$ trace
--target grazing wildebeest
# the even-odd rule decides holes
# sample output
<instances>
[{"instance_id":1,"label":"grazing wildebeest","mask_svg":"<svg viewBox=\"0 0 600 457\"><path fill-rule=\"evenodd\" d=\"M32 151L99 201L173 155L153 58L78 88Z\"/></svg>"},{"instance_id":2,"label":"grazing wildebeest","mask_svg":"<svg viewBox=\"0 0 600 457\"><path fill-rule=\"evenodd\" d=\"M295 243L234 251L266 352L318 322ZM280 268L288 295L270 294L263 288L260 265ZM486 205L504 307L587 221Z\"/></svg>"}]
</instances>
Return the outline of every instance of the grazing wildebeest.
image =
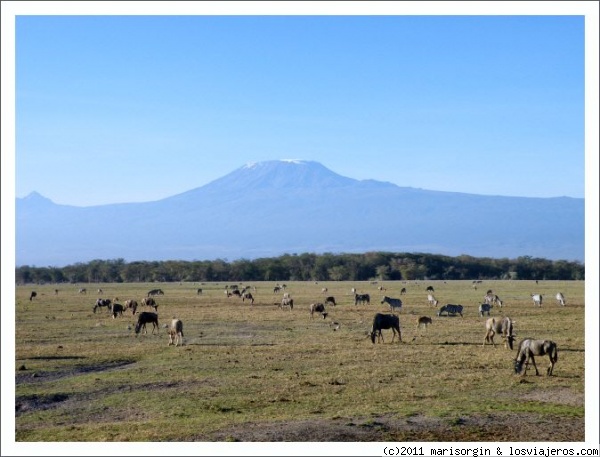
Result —
<instances>
[{"instance_id":1,"label":"grazing wildebeest","mask_svg":"<svg viewBox=\"0 0 600 457\"><path fill-rule=\"evenodd\" d=\"M355 305L358 305L359 301L362 304L370 304L370 295L368 294L355 294Z\"/></svg>"},{"instance_id":2,"label":"grazing wildebeest","mask_svg":"<svg viewBox=\"0 0 600 457\"><path fill-rule=\"evenodd\" d=\"M159 295L164 295L164 292L160 289L152 289L154 290L150 290L147 294L147 297Z\"/></svg>"},{"instance_id":3,"label":"grazing wildebeest","mask_svg":"<svg viewBox=\"0 0 600 457\"><path fill-rule=\"evenodd\" d=\"M315 312L320 312L324 320L327 316L329 314L325 312L325 306L321 303L314 303L310 305L310 318L312 319Z\"/></svg>"},{"instance_id":4,"label":"grazing wildebeest","mask_svg":"<svg viewBox=\"0 0 600 457\"><path fill-rule=\"evenodd\" d=\"M437 314L439 316L441 316L443 312L447 312L446 313L447 316L459 314L463 317L462 310L463 312L463 307L462 305L450 304L446 304L440 308Z\"/></svg>"},{"instance_id":5,"label":"grazing wildebeest","mask_svg":"<svg viewBox=\"0 0 600 457\"><path fill-rule=\"evenodd\" d=\"M536 305L540 307L542 306L543 296L540 294L531 294L532 299L535 307Z\"/></svg>"},{"instance_id":6,"label":"grazing wildebeest","mask_svg":"<svg viewBox=\"0 0 600 457\"><path fill-rule=\"evenodd\" d=\"M152 335L155 329L159 329L158 316L156 313L150 312L141 312L138 316L137 322L135 326L135 333L138 334L143 327L145 333L147 334L146 324L153 323Z\"/></svg>"},{"instance_id":7,"label":"grazing wildebeest","mask_svg":"<svg viewBox=\"0 0 600 457\"><path fill-rule=\"evenodd\" d=\"M434 288L432 286L428 286L426 289L427 292L434 292Z\"/></svg>"},{"instance_id":8,"label":"grazing wildebeest","mask_svg":"<svg viewBox=\"0 0 600 457\"><path fill-rule=\"evenodd\" d=\"M280 286L275 286L273 289L273 293L275 293L280 292L281 288Z\"/></svg>"},{"instance_id":9,"label":"grazing wildebeest","mask_svg":"<svg viewBox=\"0 0 600 457\"><path fill-rule=\"evenodd\" d=\"M407 292L406 288L403 287L400 292L401 295L403 295L407 293Z\"/></svg>"},{"instance_id":10,"label":"grazing wildebeest","mask_svg":"<svg viewBox=\"0 0 600 457\"><path fill-rule=\"evenodd\" d=\"M293 299L289 298L283 298L280 304L279 303L279 307L283 310L283 308L287 306L288 307L289 307L290 312L293 308Z\"/></svg>"},{"instance_id":11,"label":"grazing wildebeest","mask_svg":"<svg viewBox=\"0 0 600 457\"><path fill-rule=\"evenodd\" d=\"M58 289L55 289L54 292L55 295L58 295L59 291Z\"/></svg>"},{"instance_id":12,"label":"grazing wildebeest","mask_svg":"<svg viewBox=\"0 0 600 457\"><path fill-rule=\"evenodd\" d=\"M428 304L433 306L437 306L438 302L435 297L431 294L429 294L427 295L428 299Z\"/></svg>"},{"instance_id":13,"label":"grazing wildebeest","mask_svg":"<svg viewBox=\"0 0 600 457\"><path fill-rule=\"evenodd\" d=\"M203 291L202 288L198 288L197 291L197 295L201 295Z\"/></svg>"},{"instance_id":14,"label":"grazing wildebeest","mask_svg":"<svg viewBox=\"0 0 600 457\"><path fill-rule=\"evenodd\" d=\"M504 341L504 346L512 351L513 347L513 343L516 337L513 333L513 322L508 316L501 319L490 318L485 322L486 333L483 345L490 343L495 346L494 335L499 334Z\"/></svg>"},{"instance_id":15,"label":"grazing wildebeest","mask_svg":"<svg viewBox=\"0 0 600 457\"><path fill-rule=\"evenodd\" d=\"M130 300L126 300L124 305L126 309L131 309L132 311L132 315L135 315L137 310L138 304L136 300L128 299Z\"/></svg>"},{"instance_id":16,"label":"grazing wildebeest","mask_svg":"<svg viewBox=\"0 0 600 457\"><path fill-rule=\"evenodd\" d=\"M253 295L249 292L247 292L242 295L242 301L245 301L246 299L250 300L251 304L255 303L254 302L254 298Z\"/></svg>"},{"instance_id":17,"label":"grazing wildebeest","mask_svg":"<svg viewBox=\"0 0 600 457\"><path fill-rule=\"evenodd\" d=\"M114 303L112 306L112 314L113 318L116 318L118 314L119 315L121 316L123 315L124 307L123 305L118 303Z\"/></svg>"},{"instance_id":18,"label":"grazing wildebeest","mask_svg":"<svg viewBox=\"0 0 600 457\"><path fill-rule=\"evenodd\" d=\"M479 305L479 313L482 318L484 314L487 313L488 316L490 316L490 312L493 306L493 305L488 303L484 303Z\"/></svg>"},{"instance_id":19,"label":"grazing wildebeest","mask_svg":"<svg viewBox=\"0 0 600 457\"><path fill-rule=\"evenodd\" d=\"M330 303L334 305L332 306L336 306L336 302L334 297L332 296L328 296L325 301L325 303Z\"/></svg>"},{"instance_id":20,"label":"grazing wildebeest","mask_svg":"<svg viewBox=\"0 0 600 457\"><path fill-rule=\"evenodd\" d=\"M514 365L515 373L525 376L530 360L536 371L536 375L539 376L539 372L535 363L534 356L541 356L548 355L551 363L547 369L547 376L552 376L554 366L558 358L558 351L556 343L550 340L537 340L530 338L526 338L519 343L517 354ZM525 364L525 368L523 371L523 364Z\"/></svg>"},{"instance_id":21,"label":"grazing wildebeest","mask_svg":"<svg viewBox=\"0 0 600 457\"><path fill-rule=\"evenodd\" d=\"M30 295L30 296L29 300L32 301L32 299L36 297L37 295L38 294L34 291L32 291Z\"/></svg>"},{"instance_id":22,"label":"grazing wildebeest","mask_svg":"<svg viewBox=\"0 0 600 457\"><path fill-rule=\"evenodd\" d=\"M87 292L86 288L80 288L78 292L80 294L87 294Z\"/></svg>"},{"instance_id":23,"label":"grazing wildebeest","mask_svg":"<svg viewBox=\"0 0 600 457\"><path fill-rule=\"evenodd\" d=\"M152 298L147 298L149 297L142 299L141 304L144 306L148 306L154 308L155 312L157 312L158 305L154 299Z\"/></svg>"},{"instance_id":24,"label":"grazing wildebeest","mask_svg":"<svg viewBox=\"0 0 600 457\"><path fill-rule=\"evenodd\" d=\"M432 324L432 320L431 317L426 316L422 316L417 319L417 328L419 328L423 326L425 326L426 329L429 324Z\"/></svg>"},{"instance_id":25,"label":"grazing wildebeest","mask_svg":"<svg viewBox=\"0 0 600 457\"><path fill-rule=\"evenodd\" d=\"M401 300L397 298L392 298L385 296L384 296L381 302L381 304L387 303L390 307L390 309L392 312L396 309L400 310L403 304Z\"/></svg>"},{"instance_id":26,"label":"grazing wildebeest","mask_svg":"<svg viewBox=\"0 0 600 457\"><path fill-rule=\"evenodd\" d=\"M106 299L98 298L95 305L93 309L94 314L98 308L105 307L110 311L111 309L112 300L110 299Z\"/></svg>"},{"instance_id":27,"label":"grazing wildebeest","mask_svg":"<svg viewBox=\"0 0 600 457\"><path fill-rule=\"evenodd\" d=\"M373 344L375 344L376 336L378 339L378 341L384 342L382 333L382 329L392 329L393 333L392 344L394 340L397 332L400 342L402 342L401 336L400 325L399 319L397 315L391 314L384 314L378 313L375 314L371 331L369 335Z\"/></svg>"},{"instance_id":28,"label":"grazing wildebeest","mask_svg":"<svg viewBox=\"0 0 600 457\"><path fill-rule=\"evenodd\" d=\"M169 329L169 346L173 344L177 346L181 343L183 346L183 325L181 320L176 318L172 318L171 325Z\"/></svg>"},{"instance_id":29,"label":"grazing wildebeest","mask_svg":"<svg viewBox=\"0 0 600 457\"><path fill-rule=\"evenodd\" d=\"M559 305L564 306L566 305L566 301L563 294L560 292L559 291L556 295L556 299Z\"/></svg>"}]
</instances>

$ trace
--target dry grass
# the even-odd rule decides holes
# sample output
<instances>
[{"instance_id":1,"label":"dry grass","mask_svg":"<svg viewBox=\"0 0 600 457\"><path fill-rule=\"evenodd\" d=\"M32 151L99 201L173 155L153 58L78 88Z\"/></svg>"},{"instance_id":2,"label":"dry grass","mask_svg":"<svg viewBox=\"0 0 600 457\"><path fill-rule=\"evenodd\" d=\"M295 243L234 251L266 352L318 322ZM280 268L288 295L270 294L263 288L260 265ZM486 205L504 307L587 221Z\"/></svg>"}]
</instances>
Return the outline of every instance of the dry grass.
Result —
<instances>
[{"instance_id":1,"label":"dry grass","mask_svg":"<svg viewBox=\"0 0 600 457\"><path fill-rule=\"evenodd\" d=\"M102 284L103 298L142 299L150 288L162 287L166 295L156 297L161 328L159 335L135 335L131 313L113 320L105 311L93 314L97 285L87 285L88 295L78 295L79 285L58 286L59 294L54 294L55 285L16 288L16 441L446 441L450 430L454 441L516 441L584 441L584 314L584 282L484 281L475 291L470 281L425 281L404 283L287 282L287 289L295 300L293 312L275 307L283 294L273 292L274 283L252 283L255 305L224 294L224 284ZM493 316L508 315L515 320L517 337L552 338L560 347L554 377L538 376L530 371L525 378L513 375L512 362L516 353L501 347L483 346L485 318L477 316L478 304L489 287L505 301L503 309L493 308ZM403 343L390 344L392 331L384 331L385 344L373 344L367 338L374 312L390 312L380 301L383 294L399 298L402 286L408 290L400 316ZM459 303L465 306L464 317L438 317L427 303L426 286L433 285L440 304ZM185 346L168 346L168 335L163 327L174 315L184 322ZM327 306L329 317L310 319L309 304L324 300L326 294L335 296L338 306ZM351 287L371 295L371 305L354 306ZM560 417L563 428L546 436L544 425ZM545 302L542 308L533 308L530 293L543 293ZM426 329L416 329L418 316L431 316L434 322ZM559 290L565 294L567 307L559 307L553 297ZM540 371L545 374L548 358L538 359ZM29 302L30 290L37 290L38 296ZM376 289L383 284L386 292Z\"/></svg>"}]
</instances>

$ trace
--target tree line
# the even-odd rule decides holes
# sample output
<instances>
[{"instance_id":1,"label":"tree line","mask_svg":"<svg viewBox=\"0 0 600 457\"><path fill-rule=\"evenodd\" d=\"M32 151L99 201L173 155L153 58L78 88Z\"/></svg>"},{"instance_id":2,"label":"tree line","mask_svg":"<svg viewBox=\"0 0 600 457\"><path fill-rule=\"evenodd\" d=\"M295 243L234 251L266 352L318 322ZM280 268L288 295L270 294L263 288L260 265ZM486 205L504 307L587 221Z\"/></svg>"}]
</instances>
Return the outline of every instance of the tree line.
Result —
<instances>
[{"instance_id":1,"label":"tree line","mask_svg":"<svg viewBox=\"0 0 600 457\"><path fill-rule=\"evenodd\" d=\"M17 266L15 279L18 284L69 283L199 282L247 281L352 281L375 280L467 280L500 279L527 280L585 280L585 265L578 261L554 260L524 256L513 259L479 258L463 255L457 257L420 253L369 252L360 254L305 253L301 254L287 254L276 257L250 260L244 259L229 261L221 259L197 261L138 261L126 262L122 259L97 260L60 267Z\"/></svg>"}]
</instances>

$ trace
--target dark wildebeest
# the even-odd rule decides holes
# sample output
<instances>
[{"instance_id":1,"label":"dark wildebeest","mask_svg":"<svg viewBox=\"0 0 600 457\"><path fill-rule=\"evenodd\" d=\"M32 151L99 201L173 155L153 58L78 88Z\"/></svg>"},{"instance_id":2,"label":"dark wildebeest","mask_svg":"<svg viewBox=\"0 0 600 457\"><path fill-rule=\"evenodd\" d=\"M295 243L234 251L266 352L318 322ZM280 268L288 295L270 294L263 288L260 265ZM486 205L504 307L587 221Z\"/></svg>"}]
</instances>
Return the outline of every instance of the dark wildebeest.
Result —
<instances>
[{"instance_id":1,"label":"dark wildebeest","mask_svg":"<svg viewBox=\"0 0 600 457\"><path fill-rule=\"evenodd\" d=\"M400 292L401 295L403 295L407 293L407 292L406 288L402 288Z\"/></svg>"},{"instance_id":2,"label":"dark wildebeest","mask_svg":"<svg viewBox=\"0 0 600 457\"><path fill-rule=\"evenodd\" d=\"M504 341L505 348L513 349L513 343L515 339L515 335L513 333L513 321L509 317L505 317L501 319L488 318L485 325L486 329L486 334L483 345L491 342L495 346L494 339L493 341L494 335L499 334Z\"/></svg>"},{"instance_id":3,"label":"dark wildebeest","mask_svg":"<svg viewBox=\"0 0 600 457\"><path fill-rule=\"evenodd\" d=\"M329 314L325 312L325 306L321 303L314 303L310 305L310 318L312 319L315 312L321 313L321 314L324 320L327 316Z\"/></svg>"},{"instance_id":4,"label":"dark wildebeest","mask_svg":"<svg viewBox=\"0 0 600 457\"><path fill-rule=\"evenodd\" d=\"M398 309L398 313L399 312L403 304L401 300L397 298L392 298L385 296L384 296L381 302L381 304L387 303L390 307L390 309L392 312L396 309Z\"/></svg>"},{"instance_id":5,"label":"dark wildebeest","mask_svg":"<svg viewBox=\"0 0 600 457\"><path fill-rule=\"evenodd\" d=\"M374 317L372 328L369 336L370 336L372 343L375 344L375 340L377 336L379 341L384 342L382 333L382 329L392 329L393 333L392 344L394 340L397 332L400 342L402 342L400 328L400 324L398 316L393 314L385 314L377 313Z\"/></svg>"},{"instance_id":6,"label":"dark wildebeest","mask_svg":"<svg viewBox=\"0 0 600 457\"><path fill-rule=\"evenodd\" d=\"M516 374L525 375L530 361L534 366L537 376L539 376L539 372L535 363L534 356L541 356L548 355L550 360L550 365L547 369L547 375L552 376L554 366L558 358L558 351L556 343L550 340L537 340L530 338L526 338L519 343L517 355L515 359L514 369ZM525 363L525 368L523 371L523 366Z\"/></svg>"},{"instance_id":7,"label":"dark wildebeest","mask_svg":"<svg viewBox=\"0 0 600 457\"><path fill-rule=\"evenodd\" d=\"M36 297L37 295L38 294L34 291L32 291L30 295L30 296L29 300L32 301L32 299Z\"/></svg>"},{"instance_id":8,"label":"dark wildebeest","mask_svg":"<svg viewBox=\"0 0 600 457\"><path fill-rule=\"evenodd\" d=\"M197 295L201 295L203 291L202 288L198 288L197 291Z\"/></svg>"},{"instance_id":9,"label":"dark wildebeest","mask_svg":"<svg viewBox=\"0 0 600 457\"><path fill-rule=\"evenodd\" d=\"M428 286L426 289L427 292L434 292L434 288L432 286Z\"/></svg>"},{"instance_id":10,"label":"dark wildebeest","mask_svg":"<svg viewBox=\"0 0 600 457\"><path fill-rule=\"evenodd\" d=\"M334 297L332 296L328 296L325 301L325 303L330 303L334 305L332 306L336 306L336 302Z\"/></svg>"},{"instance_id":11,"label":"dark wildebeest","mask_svg":"<svg viewBox=\"0 0 600 457\"><path fill-rule=\"evenodd\" d=\"M370 304L370 295L368 294L355 294L355 305L358 305L359 301L362 304Z\"/></svg>"},{"instance_id":12,"label":"dark wildebeest","mask_svg":"<svg viewBox=\"0 0 600 457\"><path fill-rule=\"evenodd\" d=\"M158 305L154 299L152 298L148 298L149 297L142 299L142 300L141 304L144 306L148 306L154 308L155 312L157 312Z\"/></svg>"},{"instance_id":13,"label":"dark wildebeest","mask_svg":"<svg viewBox=\"0 0 600 457\"><path fill-rule=\"evenodd\" d=\"M420 327L425 326L426 329L429 324L432 324L432 320L431 317L426 316L422 316L417 319L417 328L422 328Z\"/></svg>"},{"instance_id":14,"label":"dark wildebeest","mask_svg":"<svg viewBox=\"0 0 600 457\"><path fill-rule=\"evenodd\" d=\"M111 311L111 307L112 303L111 299L106 299L98 298L95 305L93 309L94 314L98 308L105 307L110 311Z\"/></svg>"},{"instance_id":15,"label":"dark wildebeest","mask_svg":"<svg viewBox=\"0 0 600 457\"><path fill-rule=\"evenodd\" d=\"M153 323L152 335L154 332L154 330L159 328L158 317L157 313L149 312L141 312L138 316L137 322L135 326L135 334L139 334L141 329L144 328L144 333L147 334L146 324Z\"/></svg>"},{"instance_id":16,"label":"dark wildebeest","mask_svg":"<svg viewBox=\"0 0 600 457\"><path fill-rule=\"evenodd\" d=\"M177 347L179 344L183 345L183 325L181 320L176 318L172 318L171 325L169 329L169 346L173 344Z\"/></svg>"},{"instance_id":17,"label":"dark wildebeest","mask_svg":"<svg viewBox=\"0 0 600 457\"><path fill-rule=\"evenodd\" d=\"M159 295L164 295L164 292L160 289L152 289L154 290L150 290L147 294L147 297Z\"/></svg>"},{"instance_id":18,"label":"dark wildebeest","mask_svg":"<svg viewBox=\"0 0 600 457\"><path fill-rule=\"evenodd\" d=\"M116 318L118 314L119 315L121 316L123 315L124 307L123 305L118 303L114 303L112 306L112 312L113 318Z\"/></svg>"}]
</instances>

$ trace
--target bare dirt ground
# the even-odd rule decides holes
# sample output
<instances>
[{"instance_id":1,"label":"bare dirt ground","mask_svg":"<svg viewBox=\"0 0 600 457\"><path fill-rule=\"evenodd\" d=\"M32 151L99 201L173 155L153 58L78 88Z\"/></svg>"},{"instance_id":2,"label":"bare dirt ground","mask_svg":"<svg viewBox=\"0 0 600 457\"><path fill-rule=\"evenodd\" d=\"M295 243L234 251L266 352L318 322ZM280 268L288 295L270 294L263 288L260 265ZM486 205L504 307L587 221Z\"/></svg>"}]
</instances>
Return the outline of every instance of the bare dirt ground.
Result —
<instances>
[{"instance_id":1,"label":"bare dirt ground","mask_svg":"<svg viewBox=\"0 0 600 457\"><path fill-rule=\"evenodd\" d=\"M585 430L584 418L561 418L559 428L556 419L530 414L498 413L447 420L419 416L401 420L385 417L380 417L366 421L350 421L346 419L322 420L261 424L248 423L207 436L194 436L191 441L287 442L382 442L387 441L410 442L480 441L503 442L542 442L546 441L559 442L572 442L585 441Z\"/></svg>"},{"instance_id":2,"label":"bare dirt ground","mask_svg":"<svg viewBox=\"0 0 600 457\"><path fill-rule=\"evenodd\" d=\"M401 418L385 416L366 418L315 419L294 422L244 423L216 432L189 437L186 441L198 442L390 442L466 442L470 441L513 442L585 442L585 417L563 417L557 418L529 413L501 412L484 414L443 419L423 415ZM575 406L583 406L585 402L584 394L575 394L565 387L547 391L534 391L523 397L523 401L547 402ZM29 411L53 408L66 401L82 402L87 399L56 395L49 397L19 397L16 402L16 415ZM16 377L16 384L35 382L72 375L79 371L68 370L63 372L27 374L21 372ZM129 362L121 362L109 367L86 367L85 372L124 368Z\"/></svg>"}]
</instances>

